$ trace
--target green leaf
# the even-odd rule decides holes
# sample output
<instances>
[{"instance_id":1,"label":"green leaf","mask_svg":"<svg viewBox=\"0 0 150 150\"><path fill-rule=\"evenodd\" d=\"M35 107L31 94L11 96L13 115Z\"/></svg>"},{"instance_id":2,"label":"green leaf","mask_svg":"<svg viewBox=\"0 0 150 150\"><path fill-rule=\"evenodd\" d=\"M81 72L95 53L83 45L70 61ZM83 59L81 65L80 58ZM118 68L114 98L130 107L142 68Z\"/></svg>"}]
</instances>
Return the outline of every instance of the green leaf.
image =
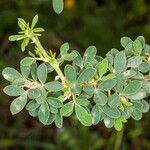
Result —
<instances>
[{"instance_id":1,"label":"green leaf","mask_svg":"<svg viewBox=\"0 0 150 150\"><path fill-rule=\"evenodd\" d=\"M96 57L97 50L95 46L89 46L86 50L83 57L84 61L92 61L90 60L94 59L95 55Z\"/></svg>"},{"instance_id":2,"label":"green leaf","mask_svg":"<svg viewBox=\"0 0 150 150\"><path fill-rule=\"evenodd\" d=\"M62 128L63 120L62 116L60 114L56 114L55 117L55 124L58 128Z\"/></svg>"},{"instance_id":3,"label":"green leaf","mask_svg":"<svg viewBox=\"0 0 150 150\"><path fill-rule=\"evenodd\" d=\"M134 47L133 53L136 55L140 55L142 51L143 47L142 48L142 44L137 38L133 43L133 49Z\"/></svg>"},{"instance_id":4,"label":"green leaf","mask_svg":"<svg viewBox=\"0 0 150 150\"><path fill-rule=\"evenodd\" d=\"M95 72L96 72L94 68L86 68L88 69L84 69L79 76L77 80L78 80L78 83L82 83L86 82L92 78L95 74Z\"/></svg>"},{"instance_id":5,"label":"green leaf","mask_svg":"<svg viewBox=\"0 0 150 150\"><path fill-rule=\"evenodd\" d=\"M122 46L125 48L128 44L129 43L133 41L128 37L122 37L120 41Z\"/></svg>"},{"instance_id":6,"label":"green leaf","mask_svg":"<svg viewBox=\"0 0 150 150\"><path fill-rule=\"evenodd\" d=\"M93 99L96 104L99 105L104 106L107 102L107 97L104 93L99 90L96 90L94 95L94 99Z\"/></svg>"},{"instance_id":7,"label":"green leaf","mask_svg":"<svg viewBox=\"0 0 150 150\"><path fill-rule=\"evenodd\" d=\"M104 115L103 114L103 113L99 108L97 105L94 105L91 112L92 118L92 123L95 125L99 123L99 121L101 121L102 120Z\"/></svg>"},{"instance_id":8,"label":"green leaf","mask_svg":"<svg viewBox=\"0 0 150 150\"><path fill-rule=\"evenodd\" d=\"M50 112L53 114L57 114L58 113L58 109L57 108L52 106L51 104L50 107Z\"/></svg>"},{"instance_id":9,"label":"green leaf","mask_svg":"<svg viewBox=\"0 0 150 150\"><path fill-rule=\"evenodd\" d=\"M106 80L101 82L99 86L99 90L103 91L111 89L116 85L116 80L112 79L113 80Z\"/></svg>"},{"instance_id":10,"label":"green leaf","mask_svg":"<svg viewBox=\"0 0 150 150\"><path fill-rule=\"evenodd\" d=\"M39 28L35 28L34 27L33 32L41 32L46 31L42 28L38 27Z\"/></svg>"},{"instance_id":11,"label":"green leaf","mask_svg":"<svg viewBox=\"0 0 150 150\"><path fill-rule=\"evenodd\" d=\"M27 79L29 77L30 73L30 71L31 67L29 66L20 66L21 73L23 76L23 77Z\"/></svg>"},{"instance_id":12,"label":"green leaf","mask_svg":"<svg viewBox=\"0 0 150 150\"><path fill-rule=\"evenodd\" d=\"M20 18L18 18L18 27L19 25L20 29L25 30L26 26L26 21L25 23L24 19Z\"/></svg>"},{"instance_id":13,"label":"green leaf","mask_svg":"<svg viewBox=\"0 0 150 150\"><path fill-rule=\"evenodd\" d=\"M108 60L107 59L103 59L102 61L98 66L98 71L100 78L107 72L108 66Z\"/></svg>"},{"instance_id":14,"label":"green leaf","mask_svg":"<svg viewBox=\"0 0 150 150\"><path fill-rule=\"evenodd\" d=\"M35 63L34 62L31 66L31 75L34 80L37 80L37 64Z\"/></svg>"},{"instance_id":15,"label":"green leaf","mask_svg":"<svg viewBox=\"0 0 150 150\"><path fill-rule=\"evenodd\" d=\"M76 76L76 71L74 67L68 64L67 64L64 69L64 73L67 80L71 82L69 83L75 83L76 82L76 78L77 74Z\"/></svg>"},{"instance_id":16,"label":"green leaf","mask_svg":"<svg viewBox=\"0 0 150 150\"><path fill-rule=\"evenodd\" d=\"M143 100L142 99L143 109L142 107L142 112L145 113L149 111L150 107L150 105L147 101Z\"/></svg>"},{"instance_id":17,"label":"green leaf","mask_svg":"<svg viewBox=\"0 0 150 150\"><path fill-rule=\"evenodd\" d=\"M56 92L62 90L64 88L62 84L58 81L54 81L46 83L44 87L49 91L52 92Z\"/></svg>"},{"instance_id":18,"label":"green leaf","mask_svg":"<svg viewBox=\"0 0 150 150\"><path fill-rule=\"evenodd\" d=\"M103 112L108 116L111 118L119 118L121 114L119 110L116 108L112 108L107 105L103 106L100 107Z\"/></svg>"},{"instance_id":19,"label":"green leaf","mask_svg":"<svg viewBox=\"0 0 150 150\"><path fill-rule=\"evenodd\" d=\"M78 66L82 69L83 67L83 60L79 52L77 50L76 52L77 56L73 61L74 64Z\"/></svg>"},{"instance_id":20,"label":"green leaf","mask_svg":"<svg viewBox=\"0 0 150 150\"><path fill-rule=\"evenodd\" d=\"M122 103L120 101L120 97L115 93L111 95L108 97L108 105L113 108L119 107L118 106Z\"/></svg>"},{"instance_id":21,"label":"green leaf","mask_svg":"<svg viewBox=\"0 0 150 150\"><path fill-rule=\"evenodd\" d=\"M21 49L23 53L25 50L26 46L28 46L29 42L29 38L28 37L24 39L21 45Z\"/></svg>"},{"instance_id":22,"label":"green leaf","mask_svg":"<svg viewBox=\"0 0 150 150\"><path fill-rule=\"evenodd\" d=\"M139 110L133 107L134 108L131 114L131 117L135 120L140 120L142 117L142 112Z\"/></svg>"},{"instance_id":23,"label":"green leaf","mask_svg":"<svg viewBox=\"0 0 150 150\"><path fill-rule=\"evenodd\" d=\"M112 73L111 73L107 75L102 77L102 80L110 80L115 78L116 76L116 74Z\"/></svg>"},{"instance_id":24,"label":"green leaf","mask_svg":"<svg viewBox=\"0 0 150 150\"><path fill-rule=\"evenodd\" d=\"M24 39L26 37L23 35L12 35L10 36L9 37L9 41L18 41Z\"/></svg>"},{"instance_id":25,"label":"green leaf","mask_svg":"<svg viewBox=\"0 0 150 150\"><path fill-rule=\"evenodd\" d=\"M41 105L37 103L36 100L32 100L26 105L26 109L29 111L33 111L39 107Z\"/></svg>"},{"instance_id":26,"label":"green leaf","mask_svg":"<svg viewBox=\"0 0 150 150\"><path fill-rule=\"evenodd\" d=\"M114 61L114 65L115 73L121 74L119 73L123 72L124 68L125 70L126 64L126 56L124 52L120 52L115 56Z\"/></svg>"},{"instance_id":27,"label":"green leaf","mask_svg":"<svg viewBox=\"0 0 150 150\"><path fill-rule=\"evenodd\" d=\"M35 99L41 96L41 93L39 89L29 89L28 91L28 95L29 99Z\"/></svg>"},{"instance_id":28,"label":"green leaf","mask_svg":"<svg viewBox=\"0 0 150 150\"><path fill-rule=\"evenodd\" d=\"M65 106L64 104L60 110L61 117L62 116L68 116L68 114L69 114L73 111L74 107L74 103L70 102L66 103Z\"/></svg>"},{"instance_id":29,"label":"green leaf","mask_svg":"<svg viewBox=\"0 0 150 150\"><path fill-rule=\"evenodd\" d=\"M138 70L143 73L148 73L146 72L150 71L150 64L146 62L143 62L139 65Z\"/></svg>"},{"instance_id":30,"label":"green leaf","mask_svg":"<svg viewBox=\"0 0 150 150\"><path fill-rule=\"evenodd\" d=\"M62 103L58 98L52 97L47 97L47 102L51 105L56 108L58 108L62 107Z\"/></svg>"},{"instance_id":31,"label":"green leaf","mask_svg":"<svg viewBox=\"0 0 150 150\"><path fill-rule=\"evenodd\" d=\"M9 85L7 86L3 89L4 93L10 96L18 96L22 95L25 91L24 89L15 85Z\"/></svg>"},{"instance_id":32,"label":"green leaf","mask_svg":"<svg viewBox=\"0 0 150 150\"><path fill-rule=\"evenodd\" d=\"M75 52L77 51L72 51L71 53L67 53L62 55L63 60L70 61L72 61L79 55Z\"/></svg>"},{"instance_id":33,"label":"green leaf","mask_svg":"<svg viewBox=\"0 0 150 150\"><path fill-rule=\"evenodd\" d=\"M32 21L31 28L32 30L34 28L38 20L38 15L35 15Z\"/></svg>"},{"instance_id":34,"label":"green leaf","mask_svg":"<svg viewBox=\"0 0 150 150\"><path fill-rule=\"evenodd\" d=\"M25 57L25 58L21 60L20 64L23 66L29 66L33 64L35 60L34 58L30 57Z\"/></svg>"},{"instance_id":35,"label":"green leaf","mask_svg":"<svg viewBox=\"0 0 150 150\"><path fill-rule=\"evenodd\" d=\"M56 13L59 14L63 11L63 7L64 3L63 5L63 0L52 0L53 8Z\"/></svg>"},{"instance_id":36,"label":"green leaf","mask_svg":"<svg viewBox=\"0 0 150 150\"><path fill-rule=\"evenodd\" d=\"M127 67L136 68L142 63L142 58L139 56L136 56L129 58L127 63Z\"/></svg>"},{"instance_id":37,"label":"green leaf","mask_svg":"<svg viewBox=\"0 0 150 150\"><path fill-rule=\"evenodd\" d=\"M38 109L34 109L36 110L29 111L29 114L33 117L37 117L38 115Z\"/></svg>"},{"instance_id":38,"label":"green leaf","mask_svg":"<svg viewBox=\"0 0 150 150\"><path fill-rule=\"evenodd\" d=\"M145 46L145 38L142 36L138 36L137 39L138 40L141 42L143 49Z\"/></svg>"},{"instance_id":39,"label":"green leaf","mask_svg":"<svg viewBox=\"0 0 150 150\"><path fill-rule=\"evenodd\" d=\"M85 108L77 104L75 106L75 112L77 117L81 123L85 126L91 126L92 124L92 119L91 114L89 114Z\"/></svg>"},{"instance_id":40,"label":"green leaf","mask_svg":"<svg viewBox=\"0 0 150 150\"><path fill-rule=\"evenodd\" d=\"M124 78L126 78L124 79L130 78L136 75L136 72L135 71L131 69L132 70L127 70L122 73L123 77Z\"/></svg>"},{"instance_id":41,"label":"green leaf","mask_svg":"<svg viewBox=\"0 0 150 150\"><path fill-rule=\"evenodd\" d=\"M116 120L115 118L114 126L117 131L121 131L122 129L122 119L121 118L117 118Z\"/></svg>"},{"instance_id":42,"label":"green leaf","mask_svg":"<svg viewBox=\"0 0 150 150\"><path fill-rule=\"evenodd\" d=\"M116 82L115 89L116 91L121 92L122 92L123 88L123 78L121 74L118 74L116 78L117 84Z\"/></svg>"},{"instance_id":43,"label":"green leaf","mask_svg":"<svg viewBox=\"0 0 150 150\"><path fill-rule=\"evenodd\" d=\"M47 68L45 64L43 62L37 69L37 76L39 80L41 83L45 83L45 82L47 78Z\"/></svg>"},{"instance_id":44,"label":"green leaf","mask_svg":"<svg viewBox=\"0 0 150 150\"><path fill-rule=\"evenodd\" d=\"M125 87L123 91L124 95L130 95L134 94L140 90L142 86L142 82L141 82L137 80L134 80L132 81Z\"/></svg>"},{"instance_id":45,"label":"green leaf","mask_svg":"<svg viewBox=\"0 0 150 150\"><path fill-rule=\"evenodd\" d=\"M112 128L114 124L114 119L107 117L104 118L104 123L107 128Z\"/></svg>"},{"instance_id":46,"label":"green leaf","mask_svg":"<svg viewBox=\"0 0 150 150\"><path fill-rule=\"evenodd\" d=\"M146 97L146 95L147 95L145 90L141 89L139 91L131 95L126 95L127 98L134 100L140 100Z\"/></svg>"},{"instance_id":47,"label":"green leaf","mask_svg":"<svg viewBox=\"0 0 150 150\"><path fill-rule=\"evenodd\" d=\"M7 80L12 82L13 81L16 79L21 78L22 78L21 74L16 70L14 68L6 67L2 72L3 77Z\"/></svg>"},{"instance_id":48,"label":"green leaf","mask_svg":"<svg viewBox=\"0 0 150 150\"><path fill-rule=\"evenodd\" d=\"M52 124L55 119L55 115L50 113L50 115L47 122L46 121L45 125L49 125Z\"/></svg>"},{"instance_id":49,"label":"green leaf","mask_svg":"<svg viewBox=\"0 0 150 150\"><path fill-rule=\"evenodd\" d=\"M45 88L44 87L40 87L39 89L41 94L41 96L39 96L39 97L34 100L36 100L38 104L40 104L46 101L47 95L48 94Z\"/></svg>"},{"instance_id":50,"label":"green leaf","mask_svg":"<svg viewBox=\"0 0 150 150\"><path fill-rule=\"evenodd\" d=\"M62 45L61 44L60 51L61 55L67 54L67 53L69 49L69 43L67 42L65 43Z\"/></svg>"},{"instance_id":51,"label":"green leaf","mask_svg":"<svg viewBox=\"0 0 150 150\"><path fill-rule=\"evenodd\" d=\"M22 95L14 100L11 104L10 106L10 110L12 114L13 115L14 115L20 112L25 106L27 102L27 95L25 94L23 95Z\"/></svg>"},{"instance_id":52,"label":"green leaf","mask_svg":"<svg viewBox=\"0 0 150 150\"><path fill-rule=\"evenodd\" d=\"M87 94L92 96L94 93L94 87L90 85L86 85L84 86L83 87L83 91L87 93Z\"/></svg>"},{"instance_id":53,"label":"green leaf","mask_svg":"<svg viewBox=\"0 0 150 150\"><path fill-rule=\"evenodd\" d=\"M46 124L49 118L50 112L49 111L49 107L47 103L45 102L46 103L42 103L39 109L38 113L38 117L41 123L42 122L44 124Z\"/></svg>"},{"instance_id":54,"label":"green leaf","mask_svg":"<svg viewBox=\"0 0 150 150\"><path fill-rule=\"evenodd\" d=\"M87 106L91 103L86 99L80 99L82 98L78 99L80 98L76 99L76 103L79 105L83 106Z\"/></svg>"}]
</instances>

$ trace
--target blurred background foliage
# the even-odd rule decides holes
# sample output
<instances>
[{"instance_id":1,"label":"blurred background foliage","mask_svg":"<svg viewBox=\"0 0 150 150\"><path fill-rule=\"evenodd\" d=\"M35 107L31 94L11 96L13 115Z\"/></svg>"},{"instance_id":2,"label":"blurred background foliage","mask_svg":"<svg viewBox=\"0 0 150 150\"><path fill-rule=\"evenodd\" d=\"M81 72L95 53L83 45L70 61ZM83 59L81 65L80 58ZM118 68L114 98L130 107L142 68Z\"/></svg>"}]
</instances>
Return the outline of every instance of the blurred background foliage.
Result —
<instances>
[{"instance_id":1,"label":"blurred background foliage","mask_svg":"<svg viewBox=\"0 0 150 150\"><path fill-rule=\"evenodd\" d=\"M128 36L134 38L139 35L145 36L147 43L150 43L150 0L70 0L64 0L65 4L64 11L59 15L55 14L52 8L51 0L0 0L0 70L7 66L12 66L16 68L19 68L18 64L19 60L27 54L21 52L19 43L11 43L7 40L9 35L14 34L18 31L17 22L17 18L21 17L29 21L35 14L39 14L39 20L38 25L42 27L47 31L43 33L41 40L45 48L50 48L58 53L59 48L62 43L68 41L73 49L78 49L82 54L89 45L94 45L97 47L99 55L104 56L110 49L114 47L121 50L120 39L123 36ZM53 126L45 126L38 122L36 118L31 118L25 111L15 116L10 115L9 106L12 99L3 94L2 90L5 85L5 82L0 74L0 150L35 150L39 149L46 150L58 150L62 149L67 150L112 150L116 144L116 149L127 150L135 149L138 150L150 150L150 132L149 128L150 124L150 113L145 114L143 119L140 121L134 121L130 120L125 126L124 131L117 134L113 129L106 129L102 123L97 126L90 127L90 128L81 126L74 118L65 119L64 128L60 129L57 129ZM122 139L121 147L117 148L120 143Z\"/></svg>"}]
</instances>

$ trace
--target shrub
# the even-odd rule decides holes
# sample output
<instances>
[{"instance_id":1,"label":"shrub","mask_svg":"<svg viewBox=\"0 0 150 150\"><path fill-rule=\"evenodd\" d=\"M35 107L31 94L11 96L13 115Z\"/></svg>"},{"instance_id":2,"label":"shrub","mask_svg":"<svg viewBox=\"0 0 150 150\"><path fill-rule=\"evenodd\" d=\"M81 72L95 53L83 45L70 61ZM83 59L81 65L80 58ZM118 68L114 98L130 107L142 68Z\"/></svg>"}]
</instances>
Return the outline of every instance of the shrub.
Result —
<instances>
[{"instance_id":1,"label":"shrub","mask_svg":"<svg viewBox=\"0 0 150 150\"><path fill-rule=\"evenodd\" d=\"M2 75L6 80L10 81L11 85L9 85L4 88L4 92L8 95L18 97L10 104L10 110L13 115L18 113L25 107L31 116L36 117L45 125L49 125L54 122L58 129L62 127L64 117L68 117L74 113L79 121L85 126L97 125L101 121L103 121L106 127L110 128L114 126L116 130L120 131L122 128L122 124L126 122L131 117L135 120L139 120L142 118L142 114L149 111L149 105L145 98L149 96L150 92L150 46L146 44L143 36L139 36L133 41L128 37L121 38L121 44L124 50L120 51L114 48L107 53L105 58L96 55L97 51L96 46L89 46L82 57L78 51L74 50L70 51L69 43L64 43L60 48L60 54L57 58L56 54L51 51L46 51L40 43L39 38L44 29L39 27L35 29L35 26L38 20L38 14L33 19L31 25L21 18L18 19L18 24L21 30L18 35L13 35L9 37L9 41L17 41L22 40L21 48L24 52L30 41L35 46L34 50L34 54L29 51L29 56L22 59L20 63L20 73L13 68L8 67L3 70ZM50 74L55 71L58 74L52 79L49 78ZM70 62L64 68L62 65L64 61Z\"/></svg>"}]
</instances>

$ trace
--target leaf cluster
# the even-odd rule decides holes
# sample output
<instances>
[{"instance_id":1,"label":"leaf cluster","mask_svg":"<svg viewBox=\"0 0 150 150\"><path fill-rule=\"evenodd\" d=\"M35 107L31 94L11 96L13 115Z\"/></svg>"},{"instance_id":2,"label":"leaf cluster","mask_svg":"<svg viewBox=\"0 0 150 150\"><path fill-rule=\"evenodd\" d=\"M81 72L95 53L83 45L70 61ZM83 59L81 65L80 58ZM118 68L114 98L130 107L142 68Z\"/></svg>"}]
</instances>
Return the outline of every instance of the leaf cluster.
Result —
<instances>
[{"instance_id":1,"label":"leaf cluster","mask_svg":"<svg viewBox=\"0 0 150 150\"><path fill-rule=\"evenodd\" d=\"M72 115L75 114L76 118L85 126L97 125L98 123L103 122L107 128L114 127L116 130L121 131L123 125L130 117L136 120L141 120L143 113L149 112L149 103L144 99L150 95L150 46L146 44L143 36L139 36L134 41L127 37L120 38L123 49L120 51L114 48L107 53L105 59L97 55L97 50L95 46L89 46L85 51L84 55L82 57L79 52L75 50L70 51L69 43L64 43L60 48L60 56L57 58L55 54L44 49L38 39L39 34L35 34L35 30L42 31L42 28L33 28L37 22L38 16L36 15L31 23L31 27L22 20L24 19L19 19L18 25L22 30L20 39L18 36L9 36L11 41L23 39L23 44L25 39L32 40L35 45L35 54L29 52L29 56L21 60L20 65L20 73L13 68L8 67L4 69L2 73L4 78L11 83L3 89L7 95L16 97L10 106L10 110L13 115L19 113L24 107L32 117L38 117L39 121L47 126L54 122L57 127L61 128L63 124L63 119ZM48 79L54 70L57 74L53 80ZM62 65L64 61L70 62L63 68ZM22 50L24 51L29 42L27 42ZM26 34L30 32L31 34Z\"/></svg>"}]
</instances>

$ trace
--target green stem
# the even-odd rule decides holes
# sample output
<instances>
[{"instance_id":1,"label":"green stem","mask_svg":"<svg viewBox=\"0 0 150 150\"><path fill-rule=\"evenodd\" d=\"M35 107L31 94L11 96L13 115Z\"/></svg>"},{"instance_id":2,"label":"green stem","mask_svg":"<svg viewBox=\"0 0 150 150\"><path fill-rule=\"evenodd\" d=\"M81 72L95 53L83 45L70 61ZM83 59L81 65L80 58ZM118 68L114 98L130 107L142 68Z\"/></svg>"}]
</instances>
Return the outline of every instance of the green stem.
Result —
<instances>
[{"instance_id":1,"label":"green stem","mask_svg":"<svg viewBox=\"0 0 150 150\"><path fill-rule=\"evenodd\" d=\"M116 137L114 150L120 150L121 145L123 136L124 128L119 132L117 131Z\"/></svg>"},{"instance_id":2,"label":"green stem","mask_svg":"<svg viewBox=\"0 0 150 150\"><path fill-rule=\"evenodd\" d=\"M44 57L48 62L54 69L60 77L60 78L62 81L63 83L65 80L65 78L59 66L59 62L56 60L58 59L52 58L46 53L46 51L41 44L38 38L36 37L35 36L36 41L35 39L35 45L41 50Z\"/></svg>"}]
</instances>

